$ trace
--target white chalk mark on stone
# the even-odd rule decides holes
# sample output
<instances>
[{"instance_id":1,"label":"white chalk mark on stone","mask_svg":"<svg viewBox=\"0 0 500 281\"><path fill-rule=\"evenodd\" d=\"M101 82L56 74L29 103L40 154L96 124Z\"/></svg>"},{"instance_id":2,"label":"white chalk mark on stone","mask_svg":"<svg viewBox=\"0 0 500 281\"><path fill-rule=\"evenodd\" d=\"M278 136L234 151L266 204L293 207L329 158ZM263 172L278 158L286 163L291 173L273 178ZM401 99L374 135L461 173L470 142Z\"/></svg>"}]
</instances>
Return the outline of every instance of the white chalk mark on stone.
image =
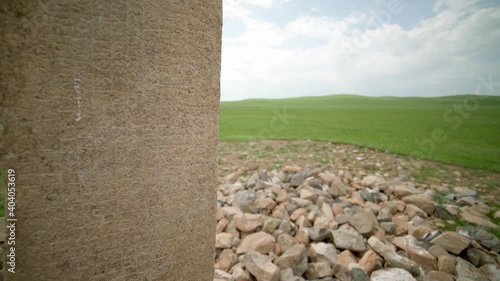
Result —
<instances>
[{"instance_id":1,"label":"white chalk mark on stone","mask_svg":"<svg viewBox=\"0 0 500 281\"><path fill-rule=\"evenodd\" d=\"M73 75L74 81L74 88L76 92L77 108L76 120L78 123L81 119L81 97L80 84L80 80L75 74Z\"/></svg>"}]
</instances>

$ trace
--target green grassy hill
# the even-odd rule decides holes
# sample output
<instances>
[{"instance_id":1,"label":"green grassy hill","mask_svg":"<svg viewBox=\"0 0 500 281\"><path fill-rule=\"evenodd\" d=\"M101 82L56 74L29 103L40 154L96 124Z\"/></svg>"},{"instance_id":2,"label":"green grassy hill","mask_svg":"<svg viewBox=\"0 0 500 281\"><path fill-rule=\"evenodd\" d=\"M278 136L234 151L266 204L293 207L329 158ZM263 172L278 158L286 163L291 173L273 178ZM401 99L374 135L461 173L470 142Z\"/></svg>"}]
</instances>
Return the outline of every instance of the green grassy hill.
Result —
<instances>
[{"instance_id":1,"label":"green grassy hill","mask_svg":"<svg viewBox=\"0 0 500 281\"><path fill-rule=\"evenodd\" d=\"M260 139L305 139L354 144L443 162L496 171L500 171L500 97L484 96L479 97L470 95L431 98L369 97L350 95L334 95L321 97L306 97L274 100L268 99L255 99L233 102L221 102L220 123L220 140L246 141Z\"/></svg>"}]
</instances>

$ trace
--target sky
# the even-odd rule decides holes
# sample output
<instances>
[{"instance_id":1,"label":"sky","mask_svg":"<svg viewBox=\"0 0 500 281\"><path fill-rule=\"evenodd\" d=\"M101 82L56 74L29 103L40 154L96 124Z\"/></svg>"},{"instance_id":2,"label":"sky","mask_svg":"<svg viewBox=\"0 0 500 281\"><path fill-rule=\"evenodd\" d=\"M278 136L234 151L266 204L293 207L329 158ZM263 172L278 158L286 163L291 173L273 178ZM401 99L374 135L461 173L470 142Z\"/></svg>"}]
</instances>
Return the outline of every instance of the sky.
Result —
<instances>
[{"instance_id":1,"label":"sky","mask_svg":"<svg viewBox=\"0 0 500 281\"><path fill-rule=\"evenodd\" d=\"M302 96L316 96L336 94L355 94L369 96L441 96L474 93L481 81L490 81L487 94L500 95L500 87L491 87L491 80L496 86L500 80L500 1L496 0L323 0L223 0L223 21L221 92L221 99L225 101L253 98L282 98Z\"/></svg>"}]
</instances>

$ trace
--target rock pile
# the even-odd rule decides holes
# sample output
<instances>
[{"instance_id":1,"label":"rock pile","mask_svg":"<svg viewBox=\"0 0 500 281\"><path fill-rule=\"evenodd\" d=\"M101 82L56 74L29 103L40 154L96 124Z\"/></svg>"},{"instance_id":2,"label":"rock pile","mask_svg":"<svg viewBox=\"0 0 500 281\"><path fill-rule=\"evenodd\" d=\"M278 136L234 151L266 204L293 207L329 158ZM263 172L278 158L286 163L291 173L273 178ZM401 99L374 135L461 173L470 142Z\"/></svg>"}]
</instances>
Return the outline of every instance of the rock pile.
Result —
<instances>
[{"instance_id":1,"label":"rock pile","mask_svg":"<svg viewBox=\"0 0 500 281\"><path fill-rule=\"evenodd\" d=\"M451 281L482 280L487 281L500 280L500 240L482 227L499 227L488 218L491 209L475 191L459 187L452 189L443 186L421 187L403 178L388 180L379 175L351 174L346 171L324 171L287 165L280 171L263 171L245 176L238 172L225 176L218 189L218 197L215 264L215 280L249 281L350 280L371 281L392 280L426 280ZM447 219L449 224L456 220L466 221L470 225L459 227L454 231L440 231ZM436 202L437 195L444 195L454 204Z\"/></svg>"}]
</instances>

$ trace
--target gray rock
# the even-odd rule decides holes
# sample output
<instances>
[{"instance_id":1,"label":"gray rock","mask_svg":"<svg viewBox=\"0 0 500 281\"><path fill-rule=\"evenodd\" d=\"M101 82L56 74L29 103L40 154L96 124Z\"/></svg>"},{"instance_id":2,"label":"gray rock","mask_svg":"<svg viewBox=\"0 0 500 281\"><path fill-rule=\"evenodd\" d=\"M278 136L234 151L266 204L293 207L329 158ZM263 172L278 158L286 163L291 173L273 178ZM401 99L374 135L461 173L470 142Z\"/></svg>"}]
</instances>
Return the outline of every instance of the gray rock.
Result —
<instances>
[{"instance_id":1,"label":"gray rock","mask_svg":"<svg viewBox=\"0 0 500 281\"><path fill-rule=\"evenodd\" d=\"M417 245L416 244L416 239L410 235L406 235L408 236L394 238L392 242L395 245L399 248L404 250L406 252L406 256L421 266L432 269L437 268L437 259L425 249Z\"/></svg>"},{"instance_id":2,"label":"gray rock","mask_svg":"<svg viewBox=\"0 0 500 281\"><path fill-rule=\"evenodd\" d=\"M477 202L477 201L474 197L468 196L464 197L463 197L457 201L458 205L461 206L472 206L476 204Z\"/></svg>"},{"instance_id":3,"label":"gray rock","mask_svg":"<svg viewBox=\"0 0 500 281\"><path fill-rule=\"evenodd\" d=\"M282 233L284 234L279 235L277 239L277 242L280 247L282 253L286 252L287 251L294 246L299 243L297 239L294 237L293 237L286 233Z\"/></svg>"},{"instance_id":4,"label":"gray rock","mask_svg":"<svg viewBox=\"0 0 500 281\"><path fill-rule=\"evenodd\" d=\"M351 270L351 274L354 280L357 281L370 281L370 279L368 275L364 269L359 267L353 267Z\"/></svg>"},{"instance_id":5,"label":"gray rock","mask_svg":"<svg viewBox=\"0 0 500 281\"><path fill-rule=\"evenodd\" d=\"M491 281L500 281L500 269L494 264L489 264L481 267L479 270L482 275L486 277Z\"/></svg>"},{"instance_id":6,"label":"gray rock","mask_svg":"<svg viewBox=\"0 0 500 281\"><path fill-rule=\"evenodd\" d=\"M243 264L250 273L259 281L279 281L280 277L280 272L277 266L275 265L265 256L255 251L250 251L245 254L243 260Z\"/></svg>"},{"instance_id":7,"label":"gray rock","mask_svg":"<svg viewBox=\"0 0 500 281\"><path fill-rule=\"evenodd\" d=\"M403 269L399 268L388 268L390 269L379 270L372 272L370 280L373 281L393 281L391 280L398 281L416 281L416 279L407 271Z\"/></svg>"},{"instance_id":8,"label":"gray rock","mask_svg":"<svg viewBox=\"0 0 500 281\"><path fill-rule=\"evenodd\" d=\"M456 216L450 213L444 206L439 205L435 206L435 207L433 215L436 217L446 220L452 220L456 218Z\"/></svg>"},{"instance_id":9,"label":"gray rock","mask_svg":"<svg viewBox=\"0 0 500 281\"><path fill-rule=\"evenodd\" d=\"M391 235L395 233L397 228L396 224L392 222L382 222L381 221L380 226L387 234Z\"/></svg>"},{"instance_id":10,"label":"gray rock","mask_svg":"<svg viewBox=\"0 0 500 281\"><path fill-rule=\"evenodd\" d=\"M341 224L344 224L348 222L348 220L349 216L345 214L339 214L335 216L335 222L336 220L339 225Z\"/></svg>"},{"instance_id":11,"label":"gray rock","mask_svg":"<svg viewBox=\"0 0 500 281\"><path fill-rule=\"evenodd\" d=\"M271 180L269 176L268 175L268 171L264 169L259 172L258 177L259 179L266 182L270 182Z\"/></svg>"},{"instance_id":12,"label":"gray rock","mask_svg":"<svg viewBox=\"0 0 500 281\"><path fill-rule=\"evenodd\" d=\"M256 173L255 173L249 177L246 184L248 188L254 188L256 186L257 182L259 179L259 175Z\"/></svg>"},{"instance_id":13,"label":"gray rock","mask_svg":"<svg viewBox=\"0 0 500 281\"><path fill-rule=\"evenodd\" d=\"M296 172L291 178L290 182L290 186L295 187L299 186L300 185L304 182L305 178L303 172Z\"/></svg>"},{"instance_id":14,"label":"gray rock","mask_svg":"<svg viewBox=\"0 0 500 281\"><path fill-rule=\"evenodd\" d=\"M331 231L325 228L315 226L307 229L311 241L315 242L330 241L332 237L332 235Z\"/></svg>"},{"instance_id":15,"label":"gray rock","mask_svg":"<svg viewBox=\"0 0 500 281\"><path fill-rule=\"evenodd\" d=\"M377 220L380 222L387 222L391 221L392 214L388 208L384 208L380 210L377 216Z\"/></svg>"},{"instance_id":16,"label":"gray rock","mask_svg":"<svg viewBox=\"0 0 500 281\"><path fill-rule=\"evenodd\" d=\"M238 207L242 212L249 213L256 213L258 212L258 208L252 205L256 198L256 194L255 191L247 190L243 190L245 191L240 191L236 193L233 199L232 206L234 207Z\"/></svg>"},{"instance_id":17,"label":"gray rock","mask_svg":"<svg viewBox=\"0 0 500 281\"><path fill-rule=\"evenodd\" d=\"M337 256L335 247L332 245L333 244L320 242L321 243L313 243L311 244L308 252L308 256L309 256L312 262L317 262L324 261L329 262L332 267L336 262L336 256Z\"/></svg>"},{"instance_id":18,"label":"gray rock","mask_svg":"<svg viewBox=\"0 0 500 281\"><path fill-rule=\"evenodd\" d=\"M360 195L364 200L378 204L381 200L381 195L378 191L367 188L365 188L360 191Z\"/></svg>"},{"instance_id":19,"label":"gray rock","mask_svg":"<svg viewBox=\"0 0 500 281\"><path fill-rule=\"evenodd\" d=\"M343 281L356 281L352 276L350 271L345 267L340 264L336 263L332 268L332 274L340 280Z\"/></svg>"},{"instance_id":20,"label":"gray rock","mask_svg":"<svg viewBox=\"0 0 500 281\"><path fill-rule=\"evenodd\" d=\"M269 233L273 233L273 231L277 228L278 228L281 223L281 221L280 219L272 218L268 218L264 223L263 228L262 226L262 231Z\"/></svg>"},{"instance_id":21,"label":"gray rock","mask_svg":"<svg viewBox=\"0 0 500 281\"><path fill-rule=\"evenodd\" d=\"M437 230L435 231L429 232L422 236L422 241L426 241L430 242L431 241L435 238L442 234L443 232L439 230Z\"/></svg>"},{"instance_id":22,"label":"gray rock","mask_svg":"<svg viewBox=\"0 0 500 281\"><path fill-rule=\"evenodd\" d=\"M388 246L376 238L377 237L372 236L368 241L368 243L373 250L385 259L387 265L391 267L395 267L404 269L416 276L420 274L420 270L418 265L413 261L409 259L399 255L395 252ZM393 280L399 280L398 278Z\"/></svg>"},{"instance_id":23,"label":"gray rock","mask_svg":"<svg viewBox=\"0 0 500 281\"><path fill-rule=\"evenodd\" d=\"M306 273L306 277L310 280L320 278L327 277L332 275L332 270L329 263L327 262L319 262L315 263L309 263L308 266Z\"/></svg>"},{"instance_id":24,"label":"gray rock","mask_svg":"<svg viewBox=\"0 0 500 281\"><path fill-rule=\"evenodd\" d=\"M295 234L296 226L289 221L288 219L283 219L285 220L282 220L279 226L279 230L283 231L285 233L291 234L291 235Z\"/></svg>"},{"instance_id":25,"label":"gray rock","mask_svg":"<svg viewBox=\"0 0 500 281\"><path fill-rule=\"evenodd\" d=\"M300 276L306 271L308 267L306 249L304 245L300 244L296 244L285 252L279 257L275 260L276 265L281 269L291 268L294 275Z\"/></svg>"},{"instance_id":26,"label":"gray rock","mask_svg":"<svg viewBox=\"0 0 500 281\"><path fill-rule=\"evenodd\" d=\"M455 194L455 198L458 199L460 199L464 197L472 197L477 198L478 196L477 192L473 190L467 189Z\"/></svg>"},{"instance_id":27,"label":"gray rock","mask_svg":"<svg viewBox=\"0 0 500 281\"><path fill-rule=\"evenodd\" d=\"M214 281L235 281L235 278L231 275L224 271L219 269L215 269L214 274Z\"/></svg>"},{"instance_id":28,"label":"gray rock","mask_svg":"<svg viewBox=\"0 0 500 281\"><path fill-rule=\"evenodd\" d=\"M500 240L494 235L480 228L475 227L471 226L467 226L463 227L460 227L456 230L459 234L468 238L476 241L484 247L493 251L500 252Z\"/></svg>"},{"instance_id":29,"label":"gray rock","mask_svg":"<svg viewBox=\"0 0 500 281\"><path fill-rule=\"evenodd\" d=\"M474 266L479 267L487 264L491 264L495 263L495 259L482 251L479 250L475 248L470 248L468 249L467 250L467 257L468 259Z\"/></svg>"},{"instance_id":30,"label":"gray rock","mask_svg":"<svg viewBox=\"0 0 500 281\"><path fill-rule=\"evenodd\" d=\"M296 204L290 203L291 204L286 204L284 208L285 208L288 213L291 214L296 210L299 208Z\"/></svg>"},{"instance_id":31,"label":"gray rock","mask_svg":"<svg viewBox=\"0 0 500 281\"><path fill-rule=\"evenodd\" d=\"M362 236L358 233L350 230L344 229L340 229L332 232L333 236L334 243L336 248L340 249L344 249L356 252L363 252L367 250L367 247Z\"/></svg>"},{"instance_id":32,"label":"gray rock","mask_svg":"<svg viewBox=\"0 0 500 281\"><path fill-rule=\"evenodd\" d=\"M292 270L289 268L280 271L280 281L305 281L302 277L296 276L294 276ZM248 280L252 280L254 279L250 279Z\"/></svg>"},{"instance_id":33,"label":"gray rock","mask_svg":"<svg viewBox=\"0 0 500 281\"><path fill-rule=\"evenodd\" d=\"M374 187L376 186L378 182L382 182L383 180L383 179L378 177L374 175L369 175L365 177L364 177L361 183L362 186L370 187Z\"/></svg>"},{"instance_id":34,"label":"gray rock","mask_svg":"<svg viewBox=\"0 0 500 281\"><path fill-rule=\"evenodd\" d=\"M362 236L367 237L371 236L374 232L375 226L379 226L376 218L372 212L368 210L362 210L351 216L348 219L349 224L355 228Z\"/></svg>"},{"instance_id":35,"label":"gray rock","mask_svg":"<svg viewBox=\"0 0 500 281\"><path fill-rule=\"evenodd\" d=\"M312 179L308 181L309 186L310 186L316 189L322 190L322 183L320 179L316 178Z\"/></svg>"},{"instance_id":36,"label":"gray rock","mask_svg":"<svg viewBox=\"0 0 500 281\"><path fill-rule=\"evenodd\" d=\"M235 193L244 189L244 187L241 183L237 182L239 183L227 184L223 185L223 188L222 193L227 196L235 194Z\"/></svg>"},{"instance_id":37,"label":"gray rock","mask_svg":"<svg viewBox=\"0 0 500 281\"><path fill-rule=\"evenodd\" d=\"M476 267L469 262L459 257L457 257L457 263L456 268L457 280L461 278L466 279L468 279L476 281L489 281L488 278L484 277L479 271Z\"/></svg>"}]
</instances>

